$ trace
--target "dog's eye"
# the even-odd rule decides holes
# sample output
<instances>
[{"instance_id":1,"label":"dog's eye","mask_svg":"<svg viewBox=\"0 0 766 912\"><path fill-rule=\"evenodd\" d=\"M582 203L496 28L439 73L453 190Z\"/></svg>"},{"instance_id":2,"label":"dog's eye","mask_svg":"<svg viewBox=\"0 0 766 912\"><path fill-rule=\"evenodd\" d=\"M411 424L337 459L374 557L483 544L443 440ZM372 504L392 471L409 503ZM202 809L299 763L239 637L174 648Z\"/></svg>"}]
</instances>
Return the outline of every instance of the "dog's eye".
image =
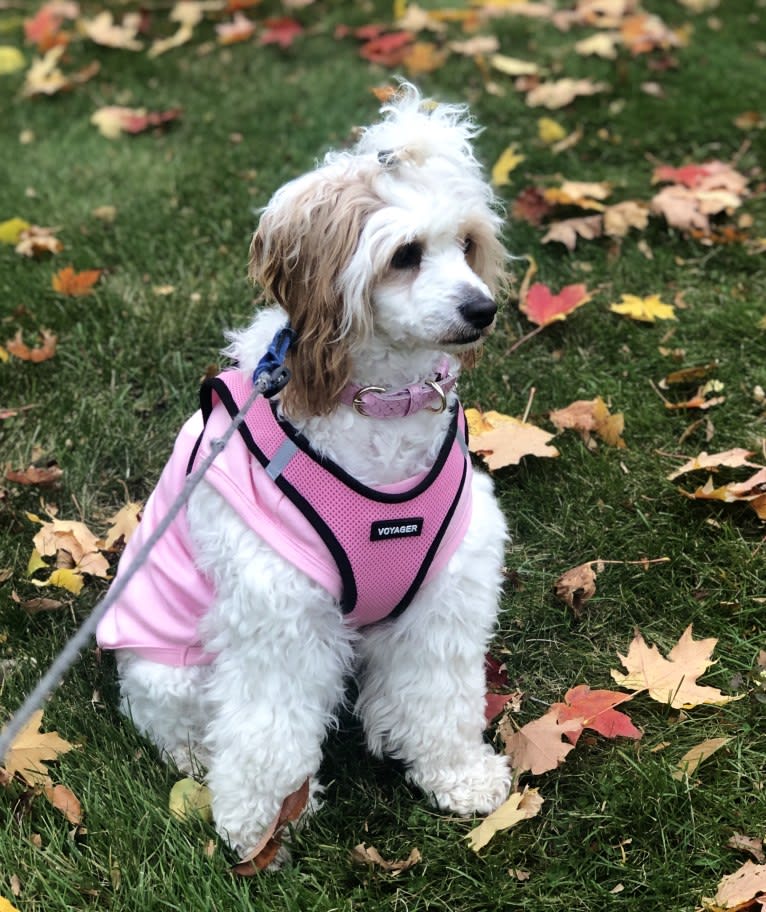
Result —
<instances>
[{"instance_id":1,"label":"dog's eye","mask_svg":"<svg viewBox=\"0 0 766 912\"><path fill-rule=\"evenodd\" d=\"M473 238L468 236L462 241L462 248L465 255L468 256L474 251L475 247L475 242Z\"/></svg>"},{"instance_id":2,"label":"dog's eye","mask_svg":"<svg viewBox=\"0 0 766 912\"><path fill-rule=\"evenodd\" d=\"M391 266L395 269L402 270L419 268L423 255L423 246L418 242L411 242L400 247L396 250L391 261Z\"/></svg>"}]
</instances>

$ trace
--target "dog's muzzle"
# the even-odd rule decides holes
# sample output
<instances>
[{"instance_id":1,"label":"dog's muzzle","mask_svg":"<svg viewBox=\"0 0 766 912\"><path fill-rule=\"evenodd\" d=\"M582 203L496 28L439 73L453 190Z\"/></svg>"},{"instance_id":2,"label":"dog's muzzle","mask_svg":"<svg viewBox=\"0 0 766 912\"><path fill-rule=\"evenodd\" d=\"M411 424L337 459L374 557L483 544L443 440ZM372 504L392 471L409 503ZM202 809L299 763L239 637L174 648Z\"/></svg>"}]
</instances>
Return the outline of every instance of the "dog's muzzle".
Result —
<instances>
[{"instance_id":1,"label":"dog's muzzle","mask_svg":"<svg viewBox=\"0 0 766 912\"><path fill-rule=\"evenodd\" d=\"M477 290L473 292L463 300L458 309L463 319L472 327L478 330L482 330L491 325L496 317L497 306L493 299Z\"/></svg>"}]
</instances>

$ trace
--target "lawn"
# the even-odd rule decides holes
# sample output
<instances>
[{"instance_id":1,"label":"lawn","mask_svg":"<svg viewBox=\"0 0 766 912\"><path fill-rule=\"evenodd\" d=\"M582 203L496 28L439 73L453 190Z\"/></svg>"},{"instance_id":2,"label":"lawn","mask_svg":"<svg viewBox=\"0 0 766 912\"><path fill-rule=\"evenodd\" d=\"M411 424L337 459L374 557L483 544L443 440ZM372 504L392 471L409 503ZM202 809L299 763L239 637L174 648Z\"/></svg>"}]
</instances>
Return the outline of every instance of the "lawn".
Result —
<instances>
[{"instance_id":1,"label":"lawn","mask_svg":"<svg viewBox=\"0 0 766 912\"><path fill-rule=\"evenodd\" d=\"M441 51L450 41L494 34L501 54L538 64L544 81L570 77L602 82L605 90L554 109L528 105L530 86L457 49L412 76L435 99L466 101L484 130L476 145L488 170L511 143L524 158L497 190L506 207L512 288L478 369L461 380L463 404L522 417L552 432L549 411L599 396L624 419L624 448L586 442L572 430L555 437L559 458L528 457L493 474L513 538L507 554L508 579L493 654L507 666L507 689L524 692L513 725L535 720L577 683L607 689L637 629L666 655L690 623L696 637L717 638L713 665L700 682L742 699L678 711L640 694L624 708L643 732L641 740L584 735L561 767L521 778L545 798L541 812L472 853L464 837L475 823L436 813L392 765L369 759L352 716L329 739L322 773L328 802L294 841L294 864L275 875L241 879L210 824L172 819L166 802L177 777L117 713L113 661L90 647L46 704L43 724L77 746L51 765L51 777L78 796L85 816L78 827L17 779L0 791L0 894L22 912L81 909L426 910L604 910L692 912L749 856L727 845L733 835L766 838L766 690L755 668L766 641L766 527L750 506L684 498L708 477L666 478L692 455L744 447L763 465L766 434L766 206L764 202L766 7L762 1L644 0L678 40L674 47L615 47L614 59L579 54L574 44L591 35L621 30L574 23L568 31L496 1L493 16L432 18L416 39ZM147 498L184 418L195 408L199 379L222 363L223 332L250 319L257 295L246 279L247 248L260 208L281 183L307 170L325 149L351 141L354 126L374 120L379 105L371 90L417 68L417 60L370 63L354 30L376 22L395 32L391 4L316 2L286 10L270 0L243 10L259 27L248 40L222 45L215 28L233 14L208 10L185 44L156 56L146 53L154 40L174 33L169 3L143 3L142 51L103 47L65 20L72 41L60 65L70 75L98 61L99 71L69 91L25 97L25 74L37 53L22 28L39 4L0 2L0 46L22 49L25 66L0 76L0 223L15 217L55 230L64 250L31 259L0 243L0 346L20 331L30 347L44 328L57 335L56 355L39 363L0 353L0 451L3 470L57 464L63 472L54 486L25 485L0 478L0 704L7 719L107 587L90 577L81 594L35 586L26 571L37 526L27 514L83 521L100 536L121 505ZM563 180L610 183L608 204L654 197L653 170L714 160L729 163L746 178L747 190L696 237L657 214L622 237L579 238L574 249L542 239L554 219L598 215L599 209L560 205L539 227L524 220L515 201L526 188L559 187ZM582 282L592 299L511 351L533 327L517 307L529 256L552 291ZM109 139L90 120L95 111L111 104L181 114L166 124ZM610 561L578 616L553 591L565 570L598 558ZM675 305L675 320L642 323L609 311L624 293ZM349 852L362 841L395 860L418 848L423 860L399 875L352 862ZM70 296L53 290L51 276L68 266L103 270L90 295ZM689 776L671 776L683 753L706 739L723 737L727 744ZM708 408L668 409L662 399L686 400L708 379L720 380L724 401ZM701 383L663 391L656 384L675 369L715 364ZM286 47L264 41L268 18L285 16L304 26ZM538 136L540 117L552 118L572 141L559 151ZM91 19L106 6L121 17L139 4L84 2L82 16ZM43 595L62 605L33 614L23 604ZM745 475L721 471L718 484Z\"/></svg>"}]
</instances>

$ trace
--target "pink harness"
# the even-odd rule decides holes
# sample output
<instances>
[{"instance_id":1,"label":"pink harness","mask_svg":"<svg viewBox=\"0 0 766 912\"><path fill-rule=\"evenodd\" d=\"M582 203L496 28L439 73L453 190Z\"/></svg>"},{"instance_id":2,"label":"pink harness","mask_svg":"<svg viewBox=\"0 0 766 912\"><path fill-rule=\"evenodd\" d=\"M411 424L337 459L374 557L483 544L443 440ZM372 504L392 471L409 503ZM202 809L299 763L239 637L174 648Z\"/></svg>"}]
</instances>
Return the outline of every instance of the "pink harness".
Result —
<instances>
[{"instance_id":1,"label":"pink harness","mask_svg":"<svg viewBox=\"0 0 766 912\"><path fill-rule=\"evenodd\" d=\"M211 466L206 478L255 532L280 554L337 598L348 622L360 626L397 616L408 606L421 586L442 570L464 538L471 515L471 470L463 413L456 404L448 433L431 470L397 484L374 489L360 484L338 465L313 453L308 441L287 422L278 418L270 401L259 397L236 434ZM167 665L207 664L215 658L202 647L196 627L215 597L211 580L196 567L184 512L153 549L150 559L131 581L122 596L101 621L96 635L100 646L111 649L127 648ZM221 434L252 388L248 375L232 369L205 383L201 391L201 410L187 422L120 562L126 567L198 461L206 456L211 441Z\"/></svg>"}]
</instances>

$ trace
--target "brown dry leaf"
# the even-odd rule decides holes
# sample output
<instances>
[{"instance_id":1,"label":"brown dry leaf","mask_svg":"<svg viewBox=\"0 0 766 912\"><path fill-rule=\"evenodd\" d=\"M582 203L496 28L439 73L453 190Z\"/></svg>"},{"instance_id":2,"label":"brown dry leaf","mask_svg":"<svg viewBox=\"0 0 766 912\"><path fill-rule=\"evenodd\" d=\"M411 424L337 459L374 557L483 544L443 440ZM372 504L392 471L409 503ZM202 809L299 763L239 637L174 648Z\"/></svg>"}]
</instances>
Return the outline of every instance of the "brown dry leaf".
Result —
<instances>
[{"instance_id":1,"label":"brown dry leaf","mask_svg":"<svg viewBox=\"0 0 766 912\"><path fill-rule=\"evenodd\" d=\"M747 861L735 872L724 877L719 884L714 900L715 905L714 912L722 912L726 910L730 912L751 907L756 898L766 893L766 864L756 864L751 861Z\"/></svg>"},{"instance_id":2,"label":"brown dry leaf","mask_svg":"<svg viewBox=\"0 0 766 912\"><path fill-rule=\"evenodd\" d=\"M603 217L604 232L607 236L621 238L626 236L632 227L642 232L647 227L649 216L649 205L643 202L628 200L608 207L604 210Z\"/></svg>"},{"instance_id":3,"label":"brown dry leaf","mask_svg":"<svg viewBox=\"0 0 766 912\"><path fill-rule=\"evenodd\" d=\"M585 604L596 592L596 575L604 570L603 561L595 560L577 566L567 571L558 578L554 585L556 595L567 603L573 610L575 617L579 617Z\"/></svg>"},{"instance_id":4,"label":"brown dry leaf","mask_svg":"<svg viewBox=\"0 0 766 912\"><path fill-rule=\"evenodd\" d=\"M10 776L18 775L31 786L52 786L46 762L56 760L58 756L71 750L74 746L59 736L56 731L44 733L39 731L43 716L43 710L37 710L16 737L2 762L6 773Z\"/></svg>"},{"instance_id":5,"label":"brown dry leaf","mask_svg":"<svg viewBox=\"0 0 766 912\"><path fill-rule=\"evenodd\" d=\"M63 475L63 470L56 464L41 468L33 465L24 470L14 470L8 469L5 473L5 478L9 481L25 485L36 485L41 486L55 484Z\"/></svg>"},{"instance_id":6,"label":"brown dry leaf","mask_svg":"<svg viewBox=\"0 0 766 912\"><path fill-rule=\"evenodd\" d=\"M112 551L121 540L126 545L138 525L144 505L139 502L129 502L108 520L110 526L103 542L99 542L100 550Z\"/></svg>"},{"instance_id":7,"label":"brown dry leaf","mask_svg":"<svg viewBox=\"0 0 766 912\"><path fill-rule=\"evenodd\" d=\"M476 409L466 409L466 416L469 426L469 449L482 457L490 470L510 465L517 465L524 456L531 455L543 457L554 457L559 455L558 449L548 444L554 435L536 426L512 417L493 411L482 413Z\"/></svg>"},{"instance_id":8,"label":"brown dry leaf","mask_svg":"<svg viewBox=\"0 0 766 912\"><path fill-rule=\"evenodd\" d=\"M309 796L309 780L307 779L298 789L285 798L277 816L269 826L256 846L237 864L232 867L232 872L242 876L254 876L269 866L277 858L285 828L290 824L297 821L305 809Z\"/></svg>"},{"instance_id":9,"label":"brown dry leaf","mask_svg":"<svg viewBox=\"0 0 766 912\"><path fill-rule=\"evenodd\" d=\"M764 840L757 837L749 837L742 834L733 834L727 842L727 846L739 851L747 852L752 855L755 861L760 864L766 864L766 855L763 850L764 844Z\"/></svg>"},{"instance_id":10,"label":"brown dry leaf","mask_svg":"<svg viewBox=\"0 0 766 912\"><path fill-rule=\"evenodd\" d=\"M497 832L511 828L522 821L534 817L540 812L544 801L537 788L530 788L526 786L522 792L515 792L506 801L490 814L476 827L469 832L466 837L469 841L470 847L475 853L487 845Z\"/></svg>"},{"instance_id":11,"label":"brown dry leaf","mask_svg":"<svg viewBox=\"0 0 766 912\"><path fill-rule=\"evenodd\" d=\"M681 781L695 774L702 762L731 741L732 737L723 737L719 738L707 739L686 752L671 775L674 780Z\"/></svg>"},{"instance_id":12,"label":"brown dry leaf","mask_svg":"<svg viewBox=\"0 0 766 912\"><path fill-rule=\"evenodd\" d=\"M609 85L603 82L595 82L590 79L580 79L564 78L556 81L542 83L528 92L526 98L527 105L531 107L543 106L551 110L563 108L580 96L592 95L609 90Z\"/></svg>"},{"instance_id":13,"label":"brown dry leaf","mask_svg":"<svg viewBox=\"0 0 766 912\"><path fill-rule=\"evenodd\" d=\"M364 843L359 843L351 852L351 858L354 862L380 868L384 871L396 875L407 870L422 860L422 855L416 847L412 849L406 859L395 861L389 861L383 858L374 846L368 846Z\"/></svg>"},{"instance_id":14,"label":"brown dry leaf","mask_svg":"<svg viewBox=\"0 0 766 912\"><path fill-rule=\"evenodd\" d=\"M510 757L516 776L529 770L534 776L557 768L575 746L562 740L567 733L579 732L582 728L580 720L569 720L560 724L557 713L548 712L543 716L528 723L516 731L508 718L502 719L498 728L498 732L505 746L505 753Z\"/></svg>"},{"instance_id":15,"label":"brown dry leaf","mask_svg":"<svg viewBox=\"0 0 766 912\"><path fill-rule=\"evenodd\" d=\"M52 611L64 607L65 603L55 599L40 597L22 600L15 591L11 595L12 600L16 603L24 610L31 615L46 611Z\"/></svg>"},{"instance_id":16,"label":"brown dry leaf","mask_svg":"<svg viewBox=\"0 0 766 912\"><path fill-rule=\"evenodd\" d=\"M648 647L640 633L636 634L629 647L627 656L618 655L628 674L611 670L612 679L620 686L636 692L646 691L652 699L676 709L687 709L701 704L722 705L741 698L736 696L725 696L715 688L698 685L696 680L713 663L710 657L717 642L715 638L694 641L692 634L692 625L688 626L666 659L662 656L656 646Z\"/></svg>"},{"instance_id":17,"label":"brown dry leaf","mask_svg":"<svg viewBox=\"0 0 766 912\"><path fill-rule=\"evenodd\" d=\"M673 480L686 473L698 470L706 470L723 467L734 468L746 466L756 468L761 468L758 464L751 462L748 458L754 455L753 451L740 448L734 448L729 450L711 454L704 452L693 458L667 476L668 480Z\"/></svg>"},{"instance_id":18,"label":"brown dry leaf","mask_svg":"<svg viewBox=\"0 0 766 912\"><path fill-rule=\"evenodd\" d=\"M57 340L56 334L46 329L42 329L39 333L42 339L42 344L30 349L23 341L21 329L17 331L15 337L7 342L5 348L9 353L22 360L38 363L48 360L56 354Z\"/></svg>"},{"instance_id":19,"label":"brown dry leaf","mask_svg":"<svg viewBox=\"0 0 766 912\"><path fill-rule=\"evenodd\" d=\"M573 205L582 208L587 208L601 210L605 208L602 203L611 193L611 185L607 182L596 182L574 181L564 180L559 187L550 188L544 191L544 195L548 203L562 205Z\"/></svg>"},{"instance_id":20,"label":"brown dry leaf","mask_svg":"<svg viewBox=\"0 0 766 912\"><path fill-rule=\"evenodd\" d=\"M599 215L593 215L553 222L549 225L546 233L542 239L542 243L548 243L555 241L562 243L571 251L575 249L578 237L589 240L601 237L603 229L603 217Z\"/></svg>"},{"instance_id":21,"label":"brown dry leaf","mask_svg":"<svg viewBox=\"0 0 766 912\"><path fill-rule=\"evenodd\" d=\"M726 503L743 502L748 504L750 508L754 510L760 519L766 521L766 468L762 468L749 479L744 482L727 484L719 487L715 487L711 476L703 487L697 488L692 494L683 490L680 492L691 499L716 500Z\"/></svg>"},{"instance_id":22,"label":"brown dry leaf","mask_svg":"<svg viewBox=\"0 0 766 912\"><path fill-rule=\"evenodd\" d=\"M82 822L83 817L81 803L72 790L63 785L58 784L44 786L44 794L53 806L63 814L69 822L78 827Z\"/></svg>"},{"instance_id":23,"label":"brown dry leaf","mask_svg":"<svg viewBox=\"0 0 766 912\"><path fill-rule=\"evenodd\" d=\"M712 380L707 383L699 387L695 395L687 400L679 402L671 402L664 399L664 404L667 410L692 409L698 409L705 410L725 402L726 397L713 395L721 392L724 388L724 384L716 380Z\"/></svg>"},{"instance_id":24,"label":"brown dry leaf","mask_svg":"<svg viewBox=\"0 0 766 912\"><path fill-rule=\"evenodd\" d=\"M100 542L83 522L54 519L50 521L44 521L33 514L26 514L29 519L40 524L41 528L32 541L38 553L44 557L56 557L60 566L56 573L61 573L73 565L75 572L108 578L109 563L100 552ZM60 585L64 582L64 578L48 579L47 584ZM69 566L64 562L68 559L72 562Z\"/></svg>"},{"instance_id":25,"label":"brown dry leaf","mask_svg":"<svg viewBox=\"0 0 766 912\"><path fill-rule=\"evenodd\" d=\"M37 257L47 253L57 254L63 249L63 245L53 233L57 228L32 225L21 232L19 241L15 247L15 252L21 255L29 257Z\"/></svg>"},{"instance_id":26,"label":"brown dry leaf","mask_svg":"<svg viewBox=\"0 0 766 912\"><path fill-rule=\"evenodd\" d=\"M592 400L577 400L566 407L549 413L550 420L559 430L572 429L580 433L587 446L592 449L595 445L591 435L595 432L606 444L625 449L626 444L621 436L624 429L624 415L620 413L610 414L608 407L600 396Z\"/></svg>"}]
</instances>

